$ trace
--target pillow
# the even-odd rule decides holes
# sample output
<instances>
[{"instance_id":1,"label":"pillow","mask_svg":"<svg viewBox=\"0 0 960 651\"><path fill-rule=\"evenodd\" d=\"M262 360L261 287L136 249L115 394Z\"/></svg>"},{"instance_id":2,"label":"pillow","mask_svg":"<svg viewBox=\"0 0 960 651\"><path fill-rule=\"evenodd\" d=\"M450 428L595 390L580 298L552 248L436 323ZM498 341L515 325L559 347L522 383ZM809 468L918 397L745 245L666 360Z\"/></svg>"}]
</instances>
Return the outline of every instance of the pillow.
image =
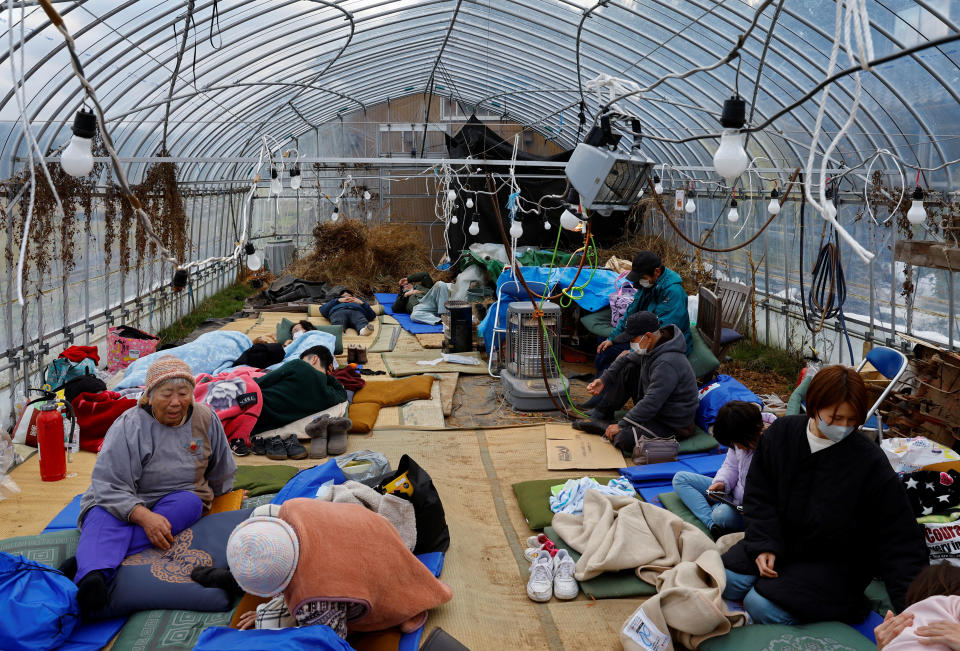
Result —
<instances>
[{"instance_id":1,"label":"pillow","mask_svg":"<svg viewBox=\"0 0 960 651\"><path fill-rule=\"evenodd\" d=\"M708 535L709 531L706 527L693 513L686 505L675 491L658 494L658 498L665 509L676 515L686 522L690 523Z\"/></svg>"},{"instance_id":2,"label":"pillow","mask_svg":"<svg viewBox=\"0 0 960 651\"><path fill-rule=\"evenodd\" d=\"M551 524L554 515L549 506L549 499L552 486L564 484L569 478L553 478L544 480L535 480L516 483L512 487L522 513L531 529L540 530ZM580 478L575 476L574 481ZM603 481L603 477L597 481Z\"/></svg>"},{"instance_id":3,"label":"pillow","mask_svg":"<svg viewBox=\"0 0 960 651\"><path fill-rule=\"evenodd\" d=\"M244 491L238 489L224 494L214 499L207 515L211 515L224 512L240 510L242 504L244 495Z\"/></svg>"},{"instance_id":4,"label":"pillow","mask_svg":"<svg viewBox=\"0 0 960 651\"><path fill-rule=\"evenodd\" d=\"M350 404L348 415L352 423L350 433L367 433L371 431L375 425L381 408L380 404L370 402Z\"/></svg>"},{"instance_id":5,"label":"pillow","mask_svg":"<svg viewBox=\"0 0 960 651\"><path fill-rule=\"evenodd\" d=\"M334 336L336 341L335 345L334 354L338 355L343 353L343 328L339 325L321 325L313 324L316 331L329 333ZM284 317L277 325L276 332L277 342L281 344L292 338L291 332L292 328L296 323Z\"/></svg>"},{"instance_id":6,"label":"pillow","mask_svg":"<svg viewBox=\"0 0 960 651\"><path fill-rule=\"evenodd\" d=\"M295 323L284 317L276 326L276 337L278 343L283 344L288 340L291 339L291 331Z\"/></svg>"},{"instance_id":7,"label":"pillow","mask_svg":"<svg viewBox=\"0 0 960 651\"><path fill-rule=\"evenodd\" d=\"M248 466L244 465L238 466L234 478L234 488L245 489L249 498L279 492L282 488L300 469L293 466L276 464L267 466Z\"/></svg>"},{"instance_id":8,"label":"pillow","mask_svg":"<svg viewBox=\"0 0 960 651\"><path fill-rule=\"evenodd\" d=\"M695 377L700 378L712 374L719 366L719 361L704 341L697 330L696 326L692 326L690 330L692 338L692 347L691 351L687 357L694 371Z\"/></svg>"},{"instance_id":9,"label":"pillow","mask_svg":"<svg viewBox=\"0 0 960 651\"><path fill-rule=\"evenodd\" d=\"M367 382L366 386L354 395L353 403L373 402L383 407L399 405L414 400L425 400L430 398L434 377L429 375L420 375L401 379L386 381L377 381Z\"/></svg>"},{"instance_id":10,"label":"pillow","mask_svg":"<svg viewBox=\"0 0 960 651\"><path fill-rule=\"evenodd\" d=\"M800 626L770 625L750 625L733 629L726 635L709 639L701 643L699 647L700 651L740 651L746 649L768 649L772 651L783 651L797 649L808 651L876 651L876 645L850 626L839 622L823 622Z\"/></svg>"},{"instance_id":11,"label":"pillow","mask_svg":"<svg viewBox=\"0 0 960 651\"><path fill-rule=\"evenodd\" d=\"M119 568L109 587L109 602L94 618L110 618L145 610L178 608L196 611L226 611L232 606L232 598L220 588L206 588L192 581L190 574L194 567L207 566L226 568L226 542L232 530L250 515L250 509L225 512L207 516L176 536L172 550L164 552L151 548L127 557Z\"/></svg>"},{"instance_id":12,"label":"pillow","mask_svg":"<svg viewBox=\"0 0 960 651\"><path fill-rule=\"evenodd\" d=\"M615 327L611 325L611 311L609 307L600 310L597 312L584 314L580 319L581 323L587 331L603 339L607 339Z\"/></svg>"},{"instance_id":13,"label":"pillow","mask_svg":"<svg viewBox=\"0 0 960 651\"><path fill-rule=\"evenodd\" d=\"M690 453L708 452L718 447L718 442L709 434L700 428L695 426L693 435L686 439L679 441L678 452L679 455Z\"/></svg>"}]
</instances>

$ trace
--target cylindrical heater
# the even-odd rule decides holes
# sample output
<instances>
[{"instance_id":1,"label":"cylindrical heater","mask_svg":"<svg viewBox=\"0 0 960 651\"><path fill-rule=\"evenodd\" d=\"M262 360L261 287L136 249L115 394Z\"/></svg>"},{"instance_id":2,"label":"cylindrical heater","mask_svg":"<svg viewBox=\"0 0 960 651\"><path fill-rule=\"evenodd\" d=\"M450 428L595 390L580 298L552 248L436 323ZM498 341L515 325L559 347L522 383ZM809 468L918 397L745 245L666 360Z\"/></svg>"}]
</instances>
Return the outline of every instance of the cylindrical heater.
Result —
<instances>
[{"instance_id":1,"label":"cylindrical heater","mask_svg":"<svg viewBox=\"0 0 960 651\"><path fill-rule=\"evenodd\" d=\"M541 305L527 302L513 302L508 306L507 321L505 366L501 373L501 383L506 400L517 409L528 411L543 411L557 409L547 392L547 383L551 392L558 401L564 401L567 382L560 372L555 361L559 359L560 339L560 307L552 302L545 302ZM536 310L543 311L542 324ZM547 380L545 385L544 379L544 369Z\"/></svg>"},{"instance_id":2,"label":"cylindrical heater","mask_svg":"<svg viewBox=\"0 0 960 651\"><path fill-rule=\"evenodd\" d=\"M472 308L469 302L451 300L443 304L447 312L441 316L443 327L444 338L443 347L444 351L449 353L470 352L473 348Z\"/></svg>"}]
</instances>

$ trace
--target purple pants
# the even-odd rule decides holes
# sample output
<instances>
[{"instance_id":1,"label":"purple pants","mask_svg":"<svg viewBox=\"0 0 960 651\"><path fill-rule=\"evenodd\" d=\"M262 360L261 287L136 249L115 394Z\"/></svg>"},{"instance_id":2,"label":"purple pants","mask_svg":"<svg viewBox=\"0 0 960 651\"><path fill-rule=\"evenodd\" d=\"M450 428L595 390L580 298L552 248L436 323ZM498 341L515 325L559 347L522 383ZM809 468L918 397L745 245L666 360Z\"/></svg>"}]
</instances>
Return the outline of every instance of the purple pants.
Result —
<instances>
[{"instance_id":1,"label":"purple pants","mask_svg":"<svg viewBox=\"0 0 960 651\"><path fill-rule=\"evenodd\" d=\"M143 528L138 525L121 521L100 506L93 506L84 517L76 555L78 569L75 578L77 583L89 572L98 570L103 572L108 583L112 578L116 570L127 556L144 550L152 546ZM178 491L169 494L160 499L151 510L163 516L169 521L174 536L194 524L201 517L203 505L201 500L195 493L188 491Z\"/></svg>"}]
</instances>

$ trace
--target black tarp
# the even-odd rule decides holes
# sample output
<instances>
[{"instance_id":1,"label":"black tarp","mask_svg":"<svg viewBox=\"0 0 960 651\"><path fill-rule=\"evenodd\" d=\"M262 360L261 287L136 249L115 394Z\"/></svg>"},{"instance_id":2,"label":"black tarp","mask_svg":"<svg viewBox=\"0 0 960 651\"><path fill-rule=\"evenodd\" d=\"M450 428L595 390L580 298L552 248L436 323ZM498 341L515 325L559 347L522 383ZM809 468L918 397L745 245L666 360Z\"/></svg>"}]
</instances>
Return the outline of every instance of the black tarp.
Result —
<instances>
[{"instance_id":1,"label":"black tarp","mask_svg":"<svg viewBox=\"0 0 960 651\"><path fill-rule=\"evenodd\" d=\"M501 166L484 166L482 160L511 160L513 143L505 140L472 115L456 135L446 137L448 156L455 159L473 158L478 162L470 167L474 175L492 173L494 186L501 184L507 169ZM475 242L502 244L502 237L496 222L496 212L490 195L461 193L454 211L460 221L449 226L450 260L457 260L460 251ZM537 246L552 249L556 241L559 219L563 208L557 199L544 200L542 215L517 213L522 219L524 233L518 242L522 246ZM516 168L517 175L549 175L555 178L517 178L521 196L527 202L535 203L545 196L563 194L568 186L560 168L525 166ZM608 243L620 238L623 232L625 213L615 213L610 217L594 217L592 227L599 243ZM541 157L518 151L517 159L525 161L567 162L573 151L569 150L549 157ZM488 188L486 176L461 176L460 183L470 190L486 192ZM506 208L510 192L505 186L496 196L505 231L509 230L509 212ZM560 242L561 250L570 251L582 245L582 235L563 231ZM480 231L477 236L468 235L468 227L474 219L478 220ZM468 197L475 199L474 209L466 209L465 202ZM545 218L552 224L551 230L545 230L543 224Z\"/></svg>"}]
</instances>

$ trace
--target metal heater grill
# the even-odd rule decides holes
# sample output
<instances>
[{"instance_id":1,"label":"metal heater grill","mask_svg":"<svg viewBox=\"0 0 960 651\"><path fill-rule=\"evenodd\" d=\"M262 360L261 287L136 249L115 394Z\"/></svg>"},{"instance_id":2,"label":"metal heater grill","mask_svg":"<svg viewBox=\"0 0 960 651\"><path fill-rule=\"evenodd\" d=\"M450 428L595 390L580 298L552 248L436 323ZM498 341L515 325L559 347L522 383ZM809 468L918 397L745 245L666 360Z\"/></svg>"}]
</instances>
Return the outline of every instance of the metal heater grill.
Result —
<instances>
[{"instance_id":1,"label":"metal heater grill","mask_svg":"<svg viewBox=\"0 0 960 651\"><path fill-rule=\"evenodd\" d=\"M544 302L541 308L543 312L543 325L547 331L541 335L541 320L534 315L537 306L530 302L513 302L508 308L506 368L517 378L543 378L543 360L546 360L546 377L557 378L559 374L553 361L553 351L559 351L560 339L559 335L560 307L552 302ZM544 349L543 343L550 347Z\"/></svg>"}]
</instances>

